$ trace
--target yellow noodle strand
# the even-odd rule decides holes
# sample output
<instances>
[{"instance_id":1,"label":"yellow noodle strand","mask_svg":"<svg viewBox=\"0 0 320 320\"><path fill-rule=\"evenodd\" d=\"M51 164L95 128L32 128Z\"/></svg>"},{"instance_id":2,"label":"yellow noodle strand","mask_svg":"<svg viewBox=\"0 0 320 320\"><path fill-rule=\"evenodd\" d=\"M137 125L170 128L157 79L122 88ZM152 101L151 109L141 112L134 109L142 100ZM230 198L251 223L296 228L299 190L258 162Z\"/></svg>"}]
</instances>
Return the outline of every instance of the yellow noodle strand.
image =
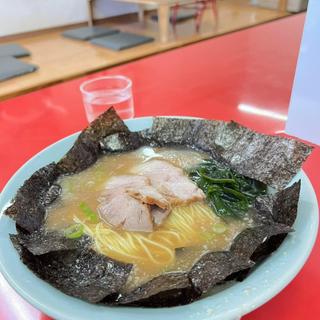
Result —
<instances>
[{"instance_id":1,"label":"yellow noodle strand","mask_svg":"<svg viewBox=\"0 0 320 320\"><path fill-rule=\"evenodd\" d=\"M101 222L94 224L90 224L75 217L75 223L81 223L84 227L84 232L92 237L95 241L95 246L98 251L109 256L114 259L127 263L146 264L156 266L167 266L173 262L175 258L175 249L205 243L206 239L203 235L214 225L215 219L209 207L202 203L196 203L191 205L178 207L174 208L167 219L164 224L155 231L151 233L143 233L113 230L111 226Z\"/></svg>"}]
</instances>

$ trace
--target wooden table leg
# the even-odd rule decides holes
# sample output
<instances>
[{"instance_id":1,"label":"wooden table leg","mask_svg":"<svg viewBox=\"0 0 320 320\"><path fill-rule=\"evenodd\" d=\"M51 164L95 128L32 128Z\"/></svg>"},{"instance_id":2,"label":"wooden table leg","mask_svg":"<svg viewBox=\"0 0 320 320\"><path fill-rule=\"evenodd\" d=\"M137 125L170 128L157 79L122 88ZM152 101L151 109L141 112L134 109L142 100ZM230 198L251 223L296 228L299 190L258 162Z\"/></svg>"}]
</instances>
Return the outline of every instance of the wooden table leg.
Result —
<instances>
[{"instance_id":1,"label":"wooden table leg","mask_svg":"<svg viewBox=\"0 0 320 320\"><path fill-rule=\"evenodd\" d=\"M288 0L279 0L279 7L278 7L280 11L287 11Z\"/></svg>"},{"instance_id":2,"label":"wooden table leg","mask_svg":"<svg viewBox=\"0 0 320 320\"><path fill-rule=\"evenodd\" d=\"M215 20L215 23L217 26L219 17L218 12L218 7L217 0L211 0L212 11L214 20Z\"/></svg>"},{"instance_id":3,"label":"wooden table leg","mask_svg":"<svg viewBox=\"0 0 320 320\"><path fill-rule=\"evenodd\" d=\"M160 41L164 43L168 41L169 35L169 10L170 8L168 4L162 4L158 6L158 19L159 27Z\"/></svg>"},{"instance_id":4,"label":"wooden table leg","mask_svg":"<svg viewBox=\"0 0 320 320\"><path fill-rule=\"evenodd\" d=\"M87 0L88 16L88 23L89 27L92 27L93 25L93 0Z\"/></svg>"},{"instance_id":5,"label":"wooden table leg","mask_svg":"<svg viewBox=\"0 0 320 320\"><path fill-rule=\"evenodd\" d=\"M139 4L138 7L138 18L139 22L144 22L144 8L145 8L144 4Z\"/></svg>"}]
</instances>

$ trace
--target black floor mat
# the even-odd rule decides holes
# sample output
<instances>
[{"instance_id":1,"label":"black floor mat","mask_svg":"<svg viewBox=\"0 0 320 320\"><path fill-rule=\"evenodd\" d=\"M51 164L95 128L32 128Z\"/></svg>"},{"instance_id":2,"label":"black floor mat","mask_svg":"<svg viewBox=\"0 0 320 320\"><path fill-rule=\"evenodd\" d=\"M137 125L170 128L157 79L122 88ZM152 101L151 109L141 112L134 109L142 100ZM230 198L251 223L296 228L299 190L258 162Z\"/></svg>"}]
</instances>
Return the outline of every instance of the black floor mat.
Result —
<instances>
[{"instance_id":1,"label":"black floor mat","mask_svg":"<svg viewBox=\"0 0 320 320\"><path fill-rule=\"evenodd\" d=\"M82 41L88 40L99 37L110 35L119 32L119 30L115 29L110 29L112 28L93 26L95 27L84 27L73 29L68 30L62 33L63 36L69 38L80 40L84 40Z\"/></svg>"},{"instance_id":2,"label":"black floor mat","mask_svg":"<svg viewBox=\"0 0 320 320\"><path fill-rule=\"evenodd\" d=\"M18 44L13 43L11 44L0 44L0 57L5 57L9 56L16 57L20 57L29 56L30 54L30 52L26 49L22 47L22 46Z\"/></svg>"},{"instance_id":3,"label":"black floor mat","mask_svg":"<svg viewBox=\"0 0 320 320\"><path fill-rule=\"evenodd\" d=\"M38 67L32 64L26 63L13 57L9 56L7 57L0 57L0 81L6 80L15 77L36 71Z\"/></svg>"},{"instance_id":4,"label":"black floor mat","mask_svg":"<svg viewBox=\"0 0 320 320\"><path fill-rule=\"evenodd\" d=\"M89 41L93 44L117 51L130 48L150 42L154 40L153 38L139 35L130 33L120 32L109 36L101 37Z\"/></svg>"}]
</instances>

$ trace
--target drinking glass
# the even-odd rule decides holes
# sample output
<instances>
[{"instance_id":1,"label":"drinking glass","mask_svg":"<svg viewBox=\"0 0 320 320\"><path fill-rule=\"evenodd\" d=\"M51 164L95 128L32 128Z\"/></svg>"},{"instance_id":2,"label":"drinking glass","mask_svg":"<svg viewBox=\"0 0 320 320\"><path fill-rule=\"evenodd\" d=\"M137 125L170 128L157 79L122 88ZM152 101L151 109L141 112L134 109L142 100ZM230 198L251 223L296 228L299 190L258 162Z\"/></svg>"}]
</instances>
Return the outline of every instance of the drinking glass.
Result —
<instances>
[{"instance_id":1,"label":"drinking glass","mask_svg":"<svg viewBox=\"0 0 320 320\"><path fill-rule=\"evenodd\" d=\"M114 107L119 116L123 119L133 118L134 114L134 108L132 92L132 81L127 77L119 75L115 75L113 76L106 76L88 80L81 84L80 89L83 99L87 119L90 122L97 118L101 114L111 107Z\"/></svg>"}]
</instances>

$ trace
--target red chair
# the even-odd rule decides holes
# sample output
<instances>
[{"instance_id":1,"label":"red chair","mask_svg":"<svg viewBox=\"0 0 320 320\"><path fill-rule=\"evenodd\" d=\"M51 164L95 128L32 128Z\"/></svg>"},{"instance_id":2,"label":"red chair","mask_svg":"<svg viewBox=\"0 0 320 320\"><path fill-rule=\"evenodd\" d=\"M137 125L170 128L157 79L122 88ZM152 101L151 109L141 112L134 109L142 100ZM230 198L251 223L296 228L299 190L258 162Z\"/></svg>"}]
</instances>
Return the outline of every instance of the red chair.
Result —
<instances>
[{"instance_id":1,"label":"red chair","mask_svg":"<svg viewBox=\"0 0 320 320\"><path fill-rule=\"evenodd\" d=\"M211 7L216 27L218 23L218 15L217 0L196 0L191 3L187 4L181 4L177 3L176 5L172 7L172 16L171 21L173 28L174 32L176 29L178 11L181 9L185 9L196 10L195 19L196 32L200 32L200 26L202 17L205 10L211 5Z\"/></svg>"}]
</instances>

